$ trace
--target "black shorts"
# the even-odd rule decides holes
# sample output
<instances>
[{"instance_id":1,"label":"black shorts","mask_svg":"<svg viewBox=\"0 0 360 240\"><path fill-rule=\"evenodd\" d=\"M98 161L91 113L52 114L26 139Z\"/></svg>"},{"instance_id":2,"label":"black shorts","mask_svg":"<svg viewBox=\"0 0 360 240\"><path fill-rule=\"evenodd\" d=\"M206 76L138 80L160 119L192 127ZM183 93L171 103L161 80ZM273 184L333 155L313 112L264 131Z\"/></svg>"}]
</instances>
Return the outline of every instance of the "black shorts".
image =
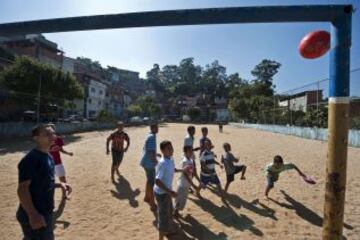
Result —
<instances>
[{"instance_id":1,"label":"black shorts","mask_svg":"<svg viewBox=\"0 0 360 240\"><path fill-rule=\"evenodd\" d=\"M234 173L227 175L227 182L231 182L235 180L234 179L235 174L236 174L242 171L245 166L243 165L239 165L241 166L235 166L235 170Z\"/></svg>"},{"instance_id":2,"label":"black shorts","mask_svg":"<svg viewBox=\"0 0 360 240\"><path fill-rule=\"evenodd\" d=\"M111 150L112 156L112 165L115 166L120 165L123 159L124 151L121 151L113 149Z\"/></svg>"}]
</instances>

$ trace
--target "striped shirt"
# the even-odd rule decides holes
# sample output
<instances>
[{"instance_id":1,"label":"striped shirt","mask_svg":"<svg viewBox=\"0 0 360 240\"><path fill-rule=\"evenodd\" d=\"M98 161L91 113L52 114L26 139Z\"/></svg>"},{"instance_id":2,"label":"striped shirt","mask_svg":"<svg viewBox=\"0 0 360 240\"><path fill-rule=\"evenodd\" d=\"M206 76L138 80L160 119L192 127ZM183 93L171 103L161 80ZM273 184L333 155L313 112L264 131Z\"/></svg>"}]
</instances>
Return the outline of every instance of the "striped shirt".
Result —
<instances>
[{"instance_id":1,"label":"striped shirt","mask_svg":"<svg viewBox=\"0 0 360 240\"><path fill-rule=\"evenodd\" d=\"M214 154L212 151L208 150L204 150L200 157L201 169L201 175L206 176L216 175L215 168L215 163ZM207 167L205 168L204 169L204 164Z\"/></svg>"},{"instance_id":2,"label":"striped shirt","mask_svg":"<svg viewBox=\"0 0 360 240\"><path fill-rule=\"evenodd\" d=\"M129 142L129 138L128 134L122 131L122 132L117 131L113 133L108 137L108 141L112 141L112 149L119 151L123 151L124 149L124 141Z\"/></svg>"},{"instance_id":3,"label":"striped shirt","mask_svg":"<svg viewBox=\"0 0 360 240\"><path fill-rule=\"evenodd\" d=\"M143 153L140 165L145 168L155 168L155 163L150 158L150 153L152 152L156 154L157 147L156 144L156 134L151 133L147 136L143 149Z\"/></svg>"},{"instance_id":4,"label":"striped shirt","mask_svg":"<svg viewBox=\"0 0 360 240\"><path fill-rule=\"evenodd\" d=\"M206 140L210 140L210 139L206 137L202 137L200 140L200 157L203 152L204 152L205 148L205 142Z\"/></svg>"}]
</instances>

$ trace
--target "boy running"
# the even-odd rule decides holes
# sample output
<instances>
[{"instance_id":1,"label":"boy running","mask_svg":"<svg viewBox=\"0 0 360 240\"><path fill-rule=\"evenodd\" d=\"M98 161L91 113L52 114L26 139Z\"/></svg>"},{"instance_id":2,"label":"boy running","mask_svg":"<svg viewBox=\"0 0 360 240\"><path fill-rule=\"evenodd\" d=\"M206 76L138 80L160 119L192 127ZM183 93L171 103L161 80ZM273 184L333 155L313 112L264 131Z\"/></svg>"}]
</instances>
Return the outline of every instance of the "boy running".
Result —
<instances>
[{"instance_id":1,"label":"boy running","mask_svg":"<svg viewBox=\"0 0 360 240\"><path fill-rule=\"evenodd\" d=\"M64 165L63 165L60 152L73 157L73 153L71 152L66 151L63 147L64 146L64 142L62 137L58 135L56 135L55 139L54 143L50 148L50 153L54 161L55 165L55 175L59 178L60 182L65 183L67 183L66 175ZM69 200L69 196L71 192L65 191L67 192L63 192L63 197ZM55 134L56 130L55 125L53 124L49 124L49 125L53 130Z\"/></svg>"},{"instance_id":2,"label":"boy running","mask_svg":"<svg viewBox=\"0 0 360 240\"><path fill-rule=\"evenodd\" d=\"M128 149L130 145L130 139L128 135L128 134L123 131L124 126L123 122L118 122L117 125L117 131L113 132L107 139L106 144L106 152L107 156L110 153L109 146L110 141L112 141L112 145L111 150L112 157L111 178L113 183L116 183L114 175L116 170L118 176L120 176L119 167L123 159L124 154ZM126 146L124 149L124 142L126 142Z\"/></svg>"},{"instance_id":3,"label":"boy running","mask_svg":"<svg viewBox=\"0 0 360 240\"><path fill-rule=\"evenodd\" d=\"M222 201L225 201L224 196L223 190L222 190L220 181L216 173L215 168L215 164L220 166L222 169L223 167L220 163L215 160L215 156L213 152L211 151L212 147L211 141L208 138L204 143L205 148L200 158L201 167L200 178L200 185L198 191L198 196L201 188L205 188L209 183L212 184L216 185L220 194Z\"/></svg>"},{"instance_id":4,"label":"boy running","mask_svg":"<svg viewBox=\"0 0 360 240\"><path fill-rule=\"evenodd\" d=\"M175 227L172 216L173 207L171 198L177 198L177 193L172 190L172 184L175 171L182 171L180 170L176 170L172 156L174 151L171 142L166 140L160 143L160 149L163 155L158 164L156 168L156 176L155 181L154 192L158 207L158 220L159 238L160 240L164 239L164 236L168 236L176 233Z\"/></svg>"},{"instance_id":5,"label":"boy running","mask_svg":"<svg viewBox=\"0 0 360 240\"><path fill-rule=\"evenodd\" d=\"M295 164L291 163L285 163L284 164L283 159L280 155L276 155L274 158L273 163L268 164L266 167L265 172L266 170L267 185L265 191L265 195L266 199L268 199L268 195L270 191L274 186L274 183L279 180L278 179L281 172L293 169L295 169L301 177L306 177L306 175L300 171L300 170Z\"/></svg>"},{"instance_id":6,"label":"boy running","mask_svg":"<svg viewBox=\"0 0 360 240\"><path fill-rule=\"evenodd\" d=\"M188 196L189 190L191 186L195 189L199 188L194 184L192 180L195 174L196 177L197 175L196 173L195 162L193 158L193 150L191 146L184 146L183 150L184 152L184 156L182 162L182 171L183 171L178 181L177 194L177 196L175 200L175 209L174 214L175 218L180 216L179 211L182 211L185 207Z\"/></svg>"},{"instance_id":7,"label":"boy running","mask_svg":"<svg viewBox=\"0 0 360 240\"><path fill-rule=\"evenodd\" d=\"M225 193L227 192L229 187L230 183L234 181L235 174L240 173L241 171L242 174L240 179L245 180L246 165L239 165L235 166L233 162L239 162L239 159L234 157L234 156L231 152L231 145L228 143L224 143L223 146L225 153L222 157L221 161L224 164L227 177L227 181L225 187Z\"/></svg>"}]
</instances>

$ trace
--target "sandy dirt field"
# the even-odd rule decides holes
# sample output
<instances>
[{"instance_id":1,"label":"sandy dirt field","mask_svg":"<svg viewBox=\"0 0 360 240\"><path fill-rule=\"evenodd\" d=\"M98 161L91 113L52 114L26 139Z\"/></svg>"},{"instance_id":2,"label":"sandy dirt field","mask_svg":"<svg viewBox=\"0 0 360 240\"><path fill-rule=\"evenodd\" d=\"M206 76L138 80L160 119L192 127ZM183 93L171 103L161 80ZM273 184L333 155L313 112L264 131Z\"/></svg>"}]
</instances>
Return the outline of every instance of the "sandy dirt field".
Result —
<instances>
[{"instance_id":1,"label":"sandy dirt field","mask_svg":"<svg viewBox=\"0 0 360 240\"><path fill-rule=\"evenodd\" d=\"M232 145L234 155L239 156L242 163L248 165L247 179L241 182L238 175L230 187L228 200L229 206L223 206L218 195L210 190L202 192L204 200L198 200L195 196L191 195L179 224L182 230L176 239L321 239L321 226L323 221L324 181L325 164L327 147L326 143L266 132L225 126L224 133L218 133L217 126L209 126L209 137L215 145L215 152L219 157L223 153L222 143L226 141ZM134 127L126 129L131 138L131 146L124 158L121 168L122 177L118 178L118 184L111 184L110 173L111 158L105 154L105 141L110 131L84 133L65 136L66 150L75 152L73 157L63 156L69 182L73 188L72 200L62 202L60 191L56 192L55 227L56 239L72 240L135 239L158 239L154 215L143 201L145 181L145 175L139 164L145 136L149 131L147 127ZM0 140L0 239L9 240L21 238L20 228L15 218L18 201L16 193L17 185L17 164L27 151L32 148L32 141L24 139ZM349 148L348 159L348 181L346 201L344 239L360 239L360 149ZM263 169L276 154L281 154L285 160L295 163L306 173L312 176L319 182L315 185L306 185L293 170L282 174L271 195L276 201L264 201L263 194L265 179ZM174 158L178 166L181 159L181 150L187 125L183 124L167 124L159 128L158 143L165 139L172 141L175 149ZM217 171L224 186L226 177L225 172L218 167ZM195 145L197 147L200 136L200 126L197 126ZM174 188L178 175L174 181Z\"/></svg>"}]
</instances>

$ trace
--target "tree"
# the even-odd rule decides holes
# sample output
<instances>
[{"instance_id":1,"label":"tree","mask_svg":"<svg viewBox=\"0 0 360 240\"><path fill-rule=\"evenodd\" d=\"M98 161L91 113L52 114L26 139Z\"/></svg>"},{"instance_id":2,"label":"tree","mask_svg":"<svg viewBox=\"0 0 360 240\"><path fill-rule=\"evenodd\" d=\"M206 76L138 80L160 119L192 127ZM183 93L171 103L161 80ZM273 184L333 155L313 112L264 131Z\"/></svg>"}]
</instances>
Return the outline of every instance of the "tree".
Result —
<instances>
[{"instance_id":1,"label":"tree","mask_svg":"<svg viewBox=\"0 0 360 240\"><path fill-rule=\"evenodd\" d=\"M10 90L20 94L18 96L15 100L19 105L26 106L31 106L35 104L40 88L41 102L42 106L56 105L61 106L65 106L65 100L71 100L83 97L83 90L81 86L71 74L65 73L58 69L57 69L50 65L40 63L27 57L17 57L14 65L1 73L0 80L1 85Z\"/></svg>"},{"instance_id":2,"label":"tree","mask_svg":"<svg viewBox=\"0 0 360 240\"><path fill-rule=\"evenodd\" d=\"M142 111L141 107L137 104L132 104L127 107L127 111L129 112L131 116L137 116L141 115Z\"/></svg>"},{"instance_id":3,"label":"tree","mask_svg":"<svg viewBox=\"0 0 360 240\"><path fill-rule=\"evenodd\" d=\"M199 119L201 115L201 112L200 108L196 107L191 107L193 108L189 108L187 112L187 116L188 114L192 121L200 120Z\"/></svg>"},{"instance_id":4,"label":"tree","mask_svg":"<svg viewBox=\"0 0 360 240\"><path fill-rule=\"evenodd\" d=\"M218 61L216 59L213 63L206 65L205 69L202 75L201 85L204 87L202 91L206 94L211 95L211 100L213 101L215 97L223 97L227 95L226 92L226 82L227 80L226 69L224 66L220 65Z\"/></svg>"},{"instance_id":5,"label":"tree","mask_svg":"<svg viewBox=\"0 0 360 240\"><path fill-rule=\"evenodd\" d=\"M264 121L269 122L270 118L275 116L275 112L271 111L278 103L274 101L274 86L272 82L274 76L278 71L281 64L275 61L265 59L262 62L255 66L251 73L256 78L250 82L245 81L234 75L231 76L231 82L227 81L227 86L231 86L229 93L230 100L229 101L229 109L234 117L252 122L262 122Z\"/></svg>"}]
</instances>

